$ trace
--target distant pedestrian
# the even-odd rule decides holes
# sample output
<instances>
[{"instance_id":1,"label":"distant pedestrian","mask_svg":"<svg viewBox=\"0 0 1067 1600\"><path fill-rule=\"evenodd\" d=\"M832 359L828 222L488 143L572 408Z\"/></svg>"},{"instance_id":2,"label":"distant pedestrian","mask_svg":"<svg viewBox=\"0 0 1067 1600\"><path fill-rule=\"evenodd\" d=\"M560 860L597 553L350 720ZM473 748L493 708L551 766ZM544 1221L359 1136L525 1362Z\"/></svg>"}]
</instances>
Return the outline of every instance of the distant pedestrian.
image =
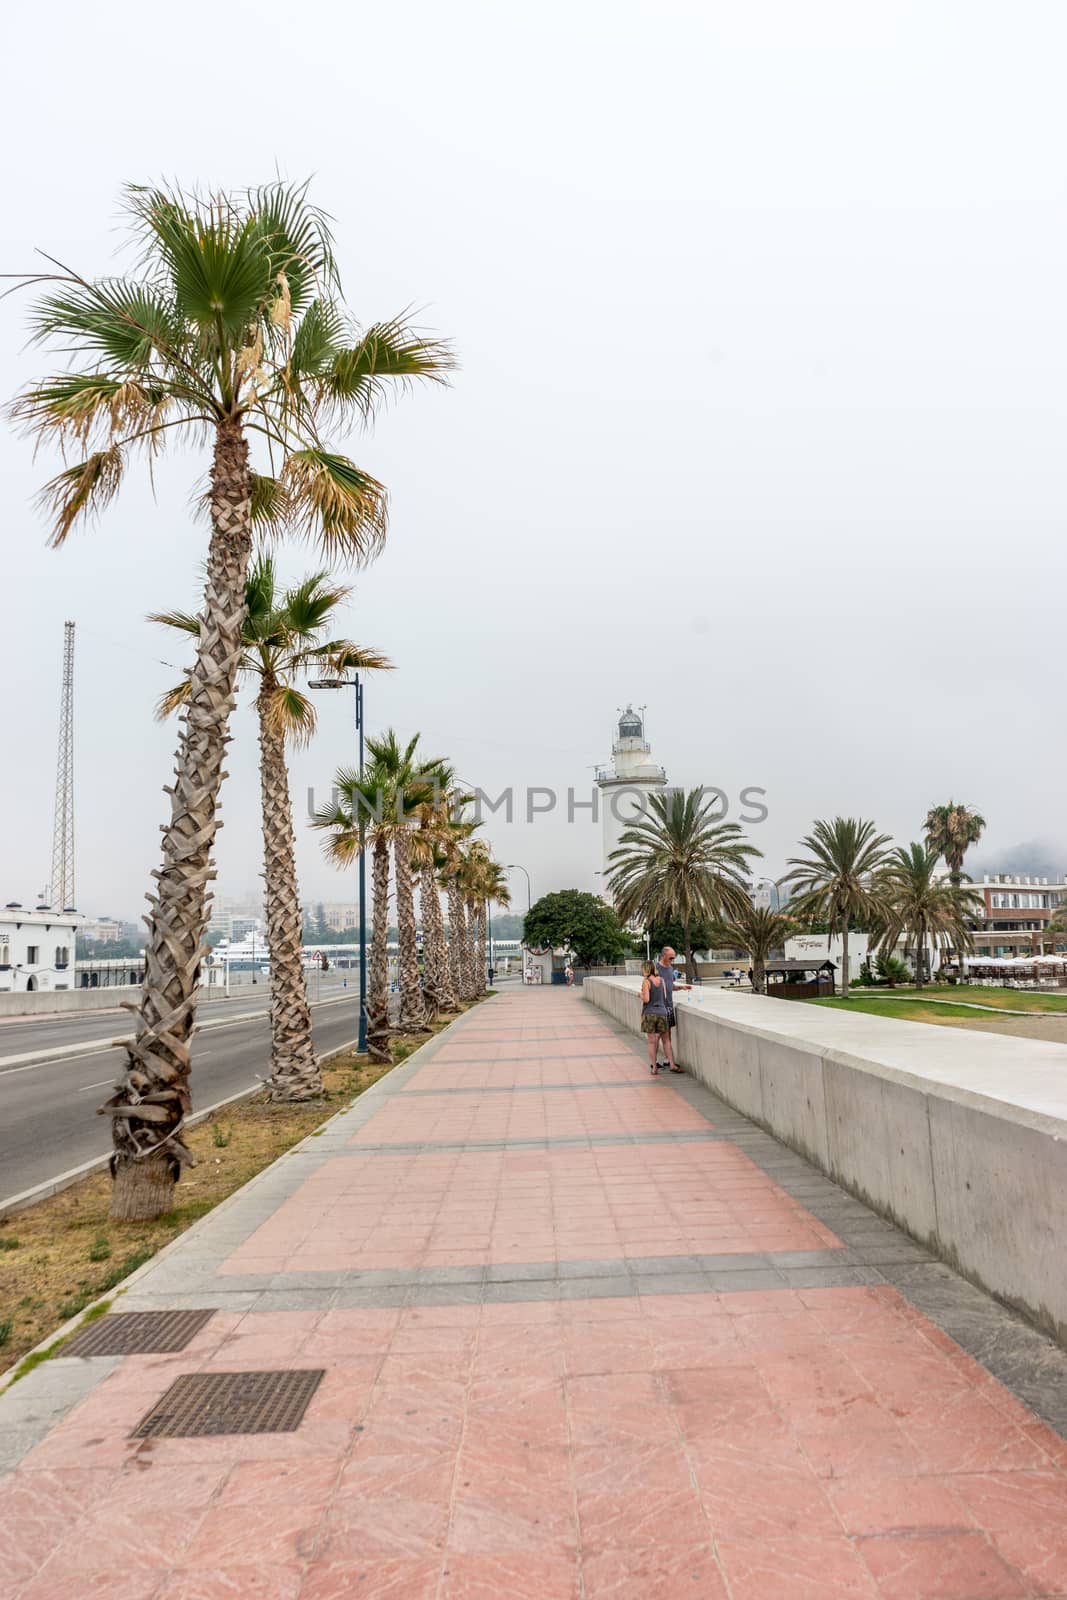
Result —
<instances>
[{"instance_id":1,"label":"distant pedestrian","mask_svg":"<svg viewBox=\"0 0 1067 1600\"><path fill-rule=\"evenodd\" d=\"M668 1009L665 983L655 963L649 960L642 963L641 1001L642 1005L641 1028L648 1038L650 1071L653 1076L658 1076L658 1045L661 1038L669 1039Z\"/></svg>"},{"instance_id":2,"label":"distant pedestrian","mask_svg":"<svg viewBox=\"0 0 1067 1600\"><path fill-rule=\"evenodd\" d=\"M679 1073L683 1070L676 1064L673 1052L672 1031L676 1024L676 1016L674 1006L674 991L676 987L688 987L680 984L680 975L673 966L677 952L671 947L666 945L661 952L656 970L664 984L668 1026L662 1041L666 1063L672 1072Z\"/></svg>"},{"instance_id":3,"label":"distant pedestrian","mask_svg":"<svg viewBox=\"0 0 1067 1600\"><path fill-rule=\"evenodd\" d=\"M574 981L574 975L573 968L568 964L565 968L565 980L567 986L572 986Z\"/></svg>"}]
</instances>

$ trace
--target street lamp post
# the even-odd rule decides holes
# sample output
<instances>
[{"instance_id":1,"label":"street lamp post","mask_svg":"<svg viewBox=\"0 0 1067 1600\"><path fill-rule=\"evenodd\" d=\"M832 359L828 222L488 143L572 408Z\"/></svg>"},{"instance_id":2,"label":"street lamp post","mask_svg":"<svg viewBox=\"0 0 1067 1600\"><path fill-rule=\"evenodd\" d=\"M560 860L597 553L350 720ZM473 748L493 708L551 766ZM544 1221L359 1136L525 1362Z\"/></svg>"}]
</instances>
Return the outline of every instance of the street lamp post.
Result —
<instances>
[{"instance_id":1,"label":"street lamp post","mask_svg":"<svg viewBox=\"0 0 1067 1600\"><path fill-rule=\"evenodd\" d=\"M366 898L365 817L360 806L358 823L360 839L358 862L359 956L359 993L358 1050L361 1054L367 1051L367 972L366 949ZM326 678L308 681L311 689L338 689L352 686L355 691L355 727L358 738L358 769L361 780L364 773L364 697L363 684L359 673L355 672L352 678Z\"/></svg>"},{"instance_id":2,"label":"street lamp post","mask_svg":"<svg viewBox=\"0 0 1067 1600\"><path fill-rule=\"evenodd\" d=\"M518 870L523 872L527 880L528 896L528 913L531 908L532 898L532 892L530 875L527 869L519 863L507 864L507 871Z\"/></svg>"}]
</instances>

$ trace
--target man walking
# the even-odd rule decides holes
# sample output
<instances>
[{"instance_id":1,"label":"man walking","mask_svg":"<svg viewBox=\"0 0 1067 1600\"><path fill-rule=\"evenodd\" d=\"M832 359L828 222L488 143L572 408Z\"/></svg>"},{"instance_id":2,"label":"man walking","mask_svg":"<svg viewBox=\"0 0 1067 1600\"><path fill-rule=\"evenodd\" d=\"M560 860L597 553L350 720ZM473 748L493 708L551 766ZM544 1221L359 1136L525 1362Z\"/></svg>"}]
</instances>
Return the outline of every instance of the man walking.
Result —
<instances>
[{"instance_id":1,"label":"man walking","mask_svg":"<svg viewBox=\"0 0 1067 1600\"><path fill-rule=\"evenodd\" d=\"M667 1032L659 1036L663 1045L667 1064L672 1072L679 1073L683 1070L675 1062L673 1051L673 1031L676 1021L673 999L675 986L688 987L679 983L680 975L673 966L677 954L672 947L666 946L661 951L657 965L657 972L663 980L667 1010Z\"/></svg>"}]
</instances>

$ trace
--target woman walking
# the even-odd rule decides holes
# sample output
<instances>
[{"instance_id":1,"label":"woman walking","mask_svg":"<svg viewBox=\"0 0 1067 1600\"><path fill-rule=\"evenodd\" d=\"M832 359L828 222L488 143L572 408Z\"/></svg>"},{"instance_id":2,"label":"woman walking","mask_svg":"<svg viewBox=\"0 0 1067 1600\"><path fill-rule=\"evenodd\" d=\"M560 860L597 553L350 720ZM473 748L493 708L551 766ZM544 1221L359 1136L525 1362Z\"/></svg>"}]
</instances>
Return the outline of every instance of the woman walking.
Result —
<instances>
[{"instance_id":1,"label":"woman walking","mask_svg":"<svg viewBox=\"0 0 1067 1600\"><path fill-rule=\"evenodd\" d=\"M668 1034L668 1012L665 983L653 961L647 961L642 964L641 1000L642 1004L641 1029L648 1036L650 1073L654 1076L658 1075L657 1055L661 1037Z\"/></svg>"}]
</instances>

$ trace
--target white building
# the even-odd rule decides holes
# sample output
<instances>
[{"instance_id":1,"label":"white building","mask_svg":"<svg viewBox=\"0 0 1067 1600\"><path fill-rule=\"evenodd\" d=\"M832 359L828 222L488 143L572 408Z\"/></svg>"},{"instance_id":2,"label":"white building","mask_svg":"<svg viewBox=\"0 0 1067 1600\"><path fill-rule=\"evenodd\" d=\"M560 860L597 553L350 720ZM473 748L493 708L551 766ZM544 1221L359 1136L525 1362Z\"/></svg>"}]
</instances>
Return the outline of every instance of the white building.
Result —
<instances>
[{"instance_id":1,"label":"white building","mask_svg":"<svg viewBox=\"0 0 1067 1600\"><path fill-rule=\"evenodd\" d=\"M834 963L839 980L841 973L842 942L838 935L830 938L824 933L812 933L789 938L785 941L784 954L786 959L803 959L816 956L819 962L828 959ZM859 980L862 966L868 955L868 936L855 930L849 934L849 982Z\"/></svg>"},{"instance_id":2,"label":"white building","mask_svg":"<svg viewBox=\"0 0 1067 1600\"><path fill-rule=\"evenodd\" d=\"M643 710L627 705L619 718L612 745L611 766L597 770L596 779L602 834L603 873L607 875L614 869L609 856L618 848L621 833L647 809L647 795L667 787L665 770L653 761L650 746L645 737Z\"/></svg>"},{"instance_id":3,"label":"white building","mask_svg":"<svg viewBox=\"0 0 1067 1600\"><path fill-rule=\"evenodd\" d=\"M94 943L101 942L115 942L124 937L124 925L116 919L103 917L85 921L79 930L82 940Z\"/></svg>"},{"instance_id":4,"label":"white building","mask_svg":"<svg viewBox=\"0 0 1067 1600\"><path fill-rule=\"evenodd\" d=\"M43 904L31 910L12 900L0 913L0 992L26 992L64 990L75 987L76 933L84 919L75 910L55 911Z\"/></svg>"},{"instance_id":5,"label":"white building","mask_svg":"<svg viewBox=\"0 0 1067 1600\"><path fill-rule=\"evenodd\" d=\"M780 892L777 882L770 879L760 879L750 891L750 897L756 910L767 910L776 913L781 909Z\"/></svg>"}]
</instances>

